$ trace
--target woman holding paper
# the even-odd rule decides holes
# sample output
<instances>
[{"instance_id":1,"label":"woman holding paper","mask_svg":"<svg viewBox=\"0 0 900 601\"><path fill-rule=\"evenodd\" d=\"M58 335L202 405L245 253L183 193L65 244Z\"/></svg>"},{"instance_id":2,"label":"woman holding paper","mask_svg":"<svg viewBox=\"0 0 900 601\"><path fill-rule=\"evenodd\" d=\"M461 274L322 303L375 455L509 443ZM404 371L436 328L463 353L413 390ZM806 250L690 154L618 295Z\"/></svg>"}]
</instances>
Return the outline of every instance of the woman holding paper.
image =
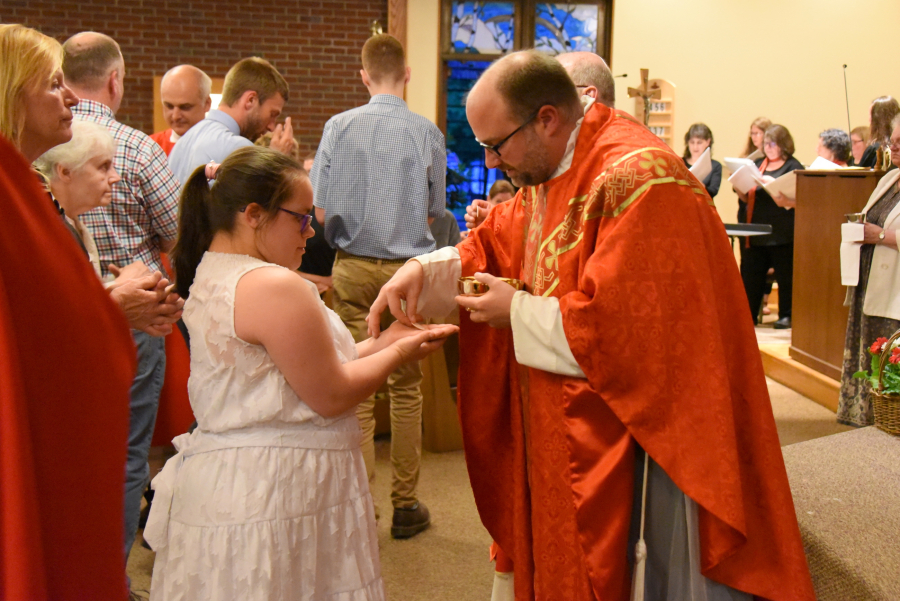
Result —
<instances>
[{"instance_id":1,"label":"woman holding paper","mask_svg":"<svg viewBox=\"0 0 900 601\"><path fill-rule=\"evenodd\" d=\"M696 165L708 148L711 155L713 140L713 136L709 127L702 123L694 123L685 135L685 147L683 158L685 165L690 168ZM716 197L720 187L722 174L722 166L718 161L710 160L711 170L701 181L711 197Z\"/></svg>"},{"instance_id":2,"label":"woman holding paper","mask_svg":"<svg viewBox=\"0 0 900 601\"><path fill-rule=\"evenodd\" d=\"M738 221L742 223L767 224L772 226L774 232L770 235L748 237L745 243L741 245L741 274L755 324L766 287L766 276L769 269L774 267L774 274L779 286L779 317L774 326L777 330L791 328L794 219L793 207L779 206L787 203L787 199L779 195L777 202L760 184L744 193L737 191L739 198ZM793 157L794 143L790 132L782 125L772 125L764 134L764 157L755 161L762 184L770 182L792 171L804 169L802 164Z\"/></svg>"},{"instance_id":3,"label":"woman holding paper","mask_svg":"<svg viewBox=\"0 0 900 601\"><path fill-rule=\"evenodd\" d=\"M860 252L859 277L857 285L848 289L849 313L846 334L840 400L837 415L838 422L856 426L864 426L873 424L872 410L868 398L869 388L865 380L852 378L854 372L871 369L871 356L867 351L877 339L890 337L900 326L900 255L897 242L897 231L900 227L900 170L894 169L882 177L863 210L866 215L864 235ZM892 122L893 130L890 137L891 159L894 166L900 166L900 114Z\"/></svg>"}]
</instances>

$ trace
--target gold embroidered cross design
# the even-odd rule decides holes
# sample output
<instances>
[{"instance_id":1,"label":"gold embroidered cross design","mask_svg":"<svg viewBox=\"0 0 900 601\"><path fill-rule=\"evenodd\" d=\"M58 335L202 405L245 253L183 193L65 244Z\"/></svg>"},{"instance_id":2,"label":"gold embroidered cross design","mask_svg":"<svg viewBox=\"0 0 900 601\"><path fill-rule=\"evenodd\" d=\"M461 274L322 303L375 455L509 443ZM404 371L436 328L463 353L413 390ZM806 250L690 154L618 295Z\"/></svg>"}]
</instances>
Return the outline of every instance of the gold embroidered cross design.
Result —
<instances>
[{"instance_id":1,"label":"gold embroidered cross design","mask_svg":"<svg viewBox=\"0 0 900 601\"><path fill-rule=\"evenodd\" d=\"M662 157L658 157L654 158L650 152L642 152L641 157L647 160L639 161L639 166L644 169L649 169L653 168L657 175L661 177L667 174L667 161Z\"/></svg>"},{"instance_id":2,"label":"gold embroidered cross design","mask_svg":"<svg viewBox=\"0 0 900 601\"><path fill-rule=\"evenodd\" d=\"M553 271L557 271L559 267L559 256L562 249L557 245L557 241L555 239L550 241L546 248L548 255L545 259L545 264L548 269Z\"/></svg>"}]
</instances>

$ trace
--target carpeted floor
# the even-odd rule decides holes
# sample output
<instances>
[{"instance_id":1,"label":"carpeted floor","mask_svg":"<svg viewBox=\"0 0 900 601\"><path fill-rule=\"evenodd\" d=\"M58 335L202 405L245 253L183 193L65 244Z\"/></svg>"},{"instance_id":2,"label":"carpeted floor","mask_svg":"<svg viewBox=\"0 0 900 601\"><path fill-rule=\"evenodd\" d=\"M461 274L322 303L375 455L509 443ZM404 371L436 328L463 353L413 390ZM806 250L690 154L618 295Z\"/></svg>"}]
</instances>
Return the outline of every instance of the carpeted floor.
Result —
<instances>
[{"instance_id":1,"label":"carpeted floor","mask_svg":"<svg viewBox=\"0 0 900 601\"><path fill-rule=\"evenodd\" d=\"M383 574L389 599L393 601L489 601L492 584L492 567L488 560L489 537L479 521L467 475L462 451L439 454L423 453L420 481L420 499L430 508L433 524L430 529L410 540L396 541L390 538L390 477L389 440L377 442L377 475L373 490L376 501L384 517L378 522L378 530ZM844 431L851 428L836 424L834 413L773 381L767 380L780 439L782 446ZM149 590L153 553L141 547L139 536L129 560L128 569L134 591Z\"/></svg>"}]
</instances>

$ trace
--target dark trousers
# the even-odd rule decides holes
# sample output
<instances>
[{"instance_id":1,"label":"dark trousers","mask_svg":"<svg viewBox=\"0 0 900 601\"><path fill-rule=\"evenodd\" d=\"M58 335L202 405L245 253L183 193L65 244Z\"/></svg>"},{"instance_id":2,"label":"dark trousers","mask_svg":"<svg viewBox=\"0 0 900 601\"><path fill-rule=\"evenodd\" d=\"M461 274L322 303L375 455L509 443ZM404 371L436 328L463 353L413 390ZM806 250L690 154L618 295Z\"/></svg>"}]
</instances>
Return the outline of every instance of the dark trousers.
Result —
<instances>
[{"instance_id":1,"label":"dark trousers","mask_svg":"<svg viewBox=\"0 0 900 601\"><path fill-rule=\"evenodd\" d=\"M769 269L774 268L775 279L778 284L779 312L779 318L791 317L793 266L793 244L786 245L741 247L741 274L751 312L756 324L763 296L766 292L766 277Z\"/></svg>"}]
</instances>

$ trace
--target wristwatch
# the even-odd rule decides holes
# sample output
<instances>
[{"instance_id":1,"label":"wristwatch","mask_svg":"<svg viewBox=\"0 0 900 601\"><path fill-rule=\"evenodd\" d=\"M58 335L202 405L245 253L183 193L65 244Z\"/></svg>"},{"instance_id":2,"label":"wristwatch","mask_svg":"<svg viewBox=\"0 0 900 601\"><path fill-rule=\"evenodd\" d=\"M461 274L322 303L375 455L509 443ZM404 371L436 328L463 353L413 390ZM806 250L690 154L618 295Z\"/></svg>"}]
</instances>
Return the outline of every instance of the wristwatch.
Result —
<instances>
[{"instance_id":1,"label":"wristwatch","mask_svg":"<svg viewBox=\"0 0 900 601\"><path fill-rule=\"evenodd\" d=\"M883 240L885 237L885 231L883 228L878 235L879 240Z\"/></svg>"}]
</instances>

